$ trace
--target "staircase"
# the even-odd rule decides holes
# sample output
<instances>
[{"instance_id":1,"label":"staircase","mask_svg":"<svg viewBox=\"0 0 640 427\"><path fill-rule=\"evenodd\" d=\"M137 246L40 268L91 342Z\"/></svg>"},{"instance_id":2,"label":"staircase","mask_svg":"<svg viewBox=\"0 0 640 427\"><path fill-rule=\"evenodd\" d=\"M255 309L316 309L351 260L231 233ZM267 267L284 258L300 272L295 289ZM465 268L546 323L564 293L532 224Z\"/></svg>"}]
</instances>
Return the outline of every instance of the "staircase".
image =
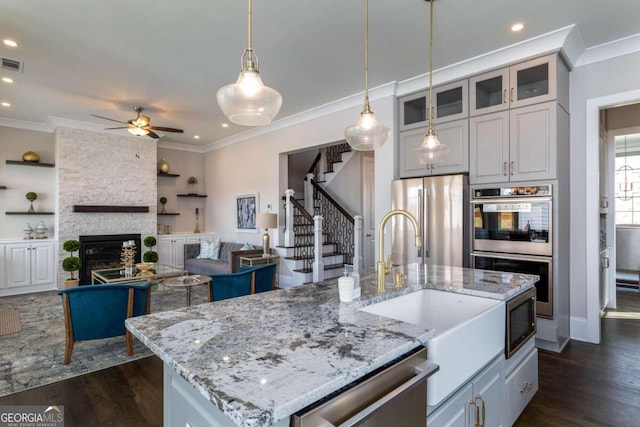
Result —
<instances>
[{"instance_id":1,"label":"staircase","mask_svg":"<svg viewBox=\"0 0 640 427\"><path fill-rule=\"evenodd\" d=\"M293 246L280 247L279 252L294 275L294 285L313 282L313 266L315 255L315 249L314 216L319 215L323 216L321 239L322 261L325 279L333 278L341 276L345 265L353 262L353 217L348 213L326 192L325 188L333 178L353 155L349 146L345 143L323 149L317 156L309 170L304 187L313 189L304 192L313 196L308 200L291 198L293 223L292 228L295 236ZM325 172L319 173L320 168L324 165Z\"/></svg>"}]
</instances>

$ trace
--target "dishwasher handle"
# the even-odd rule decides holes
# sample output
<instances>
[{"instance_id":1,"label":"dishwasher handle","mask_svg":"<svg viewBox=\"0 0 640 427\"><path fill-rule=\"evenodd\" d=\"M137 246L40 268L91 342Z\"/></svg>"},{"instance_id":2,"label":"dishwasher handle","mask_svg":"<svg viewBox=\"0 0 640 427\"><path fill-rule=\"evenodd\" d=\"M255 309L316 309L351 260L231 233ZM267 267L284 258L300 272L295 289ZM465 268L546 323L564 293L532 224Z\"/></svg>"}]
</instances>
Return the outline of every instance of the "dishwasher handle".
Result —
<instances>
[{"instance_id":1,"label":"dishwasher handle","mask_svg":"<svg viewBox=\"0 0 640 427\"><path fill-rule=\"evenodd\" d=\"M402 384L376 401L342 423L337 427L351 427L359 424L390 401L395 398L414 387L414 386L423 381L434 372L434 364L429 361L425 361L414 367L416 375L406 382Z\"/></svg>"}]
</instances>

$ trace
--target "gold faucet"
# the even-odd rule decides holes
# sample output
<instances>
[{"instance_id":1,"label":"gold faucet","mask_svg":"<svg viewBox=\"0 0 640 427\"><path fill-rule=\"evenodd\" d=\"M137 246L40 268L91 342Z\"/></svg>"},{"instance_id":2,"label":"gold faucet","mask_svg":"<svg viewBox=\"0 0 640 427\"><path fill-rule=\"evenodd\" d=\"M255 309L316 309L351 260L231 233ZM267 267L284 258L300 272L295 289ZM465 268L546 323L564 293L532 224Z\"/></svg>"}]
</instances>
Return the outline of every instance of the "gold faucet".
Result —
<instances>
[{"instance_id":1,"label":"gold faucet","mask_svg":"<svg viewBox=\"0 0 640 427\"><path fill-rule=\"evenodd\" d=\"M385 293L386 289L385 284L385 276L391 272L391 263L389 258L388 265L384 263L384 228L388 220L395 215L402 215L408 218L413 224L415 231L415 244L418 249L422 245L420 232L420 228L416 219L412 214L404 210L392 210L385 215L382 219L379 230L379 260L377 263L377 289L378 293Z\"/></svg>"}]
</instances>

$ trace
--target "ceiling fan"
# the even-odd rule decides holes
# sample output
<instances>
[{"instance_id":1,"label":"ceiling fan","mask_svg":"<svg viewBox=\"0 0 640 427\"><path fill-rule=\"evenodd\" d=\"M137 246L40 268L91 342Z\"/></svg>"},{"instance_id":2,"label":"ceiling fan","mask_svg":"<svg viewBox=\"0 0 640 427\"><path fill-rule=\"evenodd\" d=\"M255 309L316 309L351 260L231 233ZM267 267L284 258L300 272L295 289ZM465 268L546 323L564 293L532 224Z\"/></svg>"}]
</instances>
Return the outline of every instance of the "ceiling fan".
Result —
<instances>
[{"instance_id":1,"label":"ceiling fan","mask_svg":"<svg viewBox=\"0 0 640 427\"><path fill-rule=\"evenodd\" d=\"M155 126L150 125L150 119L148 116L140 114L144 111L144 107L133 107L133 110L137 113L137 117L126 122L92 114L91 115L95 117L128 125L119 127L107 128L104 130L126 129L134 135L139 136L147 135L148 136L155 139L160 137L153 130L164 132L170 132L181 133L185 132L181 129L165 127Z\"/></svg>"}]
</instances>

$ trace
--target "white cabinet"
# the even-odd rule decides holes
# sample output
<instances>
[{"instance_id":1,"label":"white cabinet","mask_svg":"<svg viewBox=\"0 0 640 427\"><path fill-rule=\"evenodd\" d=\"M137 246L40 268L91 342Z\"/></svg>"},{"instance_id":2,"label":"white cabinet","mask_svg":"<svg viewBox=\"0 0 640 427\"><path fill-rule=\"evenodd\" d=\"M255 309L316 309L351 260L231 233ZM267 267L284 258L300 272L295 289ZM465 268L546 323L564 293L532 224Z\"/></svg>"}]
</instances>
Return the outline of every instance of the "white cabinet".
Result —
<instances>
[{"instance_id":1,"label":"white cabinet","mask_svg":"<svg viewBox=\"0 0 640 427\"><path fill-rule=\"evenodd\" d=\"M6 288L2 290L4 294L9 294L35 292L50 289L55 289L55 280L56 272L54 260L54 242L49 241L45 242L30 242L10 243L5 245L4 250L4 266L6 277Z\"/></svg>"},{"instance_id":2,"label":"white cabinet","mask_svg":"<svg viewBox=\"0 0 640 427\"><path fill-rule=\"evenodd\" d=\"M468 117L468 80L465 79L433 88L432 92L433 106L433 114L434 124L457 120ZM428 121L427 109L429 104L429 95L428 91L423 91L418 93L399 98L399 116L400 130L403 131L426 126Z\"/></svg>"},{"instance_id":3,"label":"white cabinet","mask_svg":"<svg viewBox=\"0 0 640 427\"><path fill-rule=\"evenodd\" d=\"M554 101L471 118L470 123L470 184L516 181L526 181L556 179L556 165L558 154L558 141L568 145L568 134L564 140L564 132L568 127L568 114Z\"/></svg>"},{"instance_id":4,"label":"white cabinet","mask_svg":"<svg viewBox=\"0 0 640 427\"><path fill-rule=\"evenodd\" d=\"M569 110L568 80L568 70L562 61L558 61L558 56L554 54L524 62L513 66L488 72L469 79L470 93L470 116L493 113L511 108L516 108L557 99L565 109Z\"/></svg>"},{"instance_id":5,"label":"white cabinet","mask_svg":"<svg viewBox=\"0 0 640 427\"><path fill-rule=\"evenodd\" d=\"M538 350L534 347L526 357L505 379L504 394L504 412L503 421L505 426L512 426L538 389Z\"/></svg>"},{"instance_id":6,"label":"white cabinet","mask_svg":"<svg viewBox=\"0 0 640 427\"><path fill-rule=\"evenodd\" d=\"M186 242L186 236L166 235L158 236L158 262L162 264L169 265L178 268L183 268L184 264L184 245Z\"/></svg>"},{"instance_id":7,"label":"white cabinet","mask_svg":"<svg viewBox=\"0 0 640 427\"><path fill-rule=\"evenodd\" d=\"M491 363L460 388L455 394L450 397L434 411L428 415L427 426L432 427L446 426L451 427L473 427L482 423L482 417L484 412L484 426L502 426L503 413L504 357L500 355L494 359Z\"/></svg>"},{"instance_id":8,"label":"white cabinet","mask_svg":"<svg viewBox=\"0 0 640 427\"><path fill-rule=\"evenodd\" d=\"M463 119L434 125L439 140L449 148L442 163L428 167L419 163L413 150L421 145L427 129L424 127L406 131L400 133L399 148L399 177L403 178L433 175L439 175L469 172L469 119Z\"/></svg>"},{"instance_id":9,"label":"white cabinet","mask_svg":"<svg viewBox=\"0 0 640 427\"><path fill-rule=\"evenodd\" d=\"M175 234L173 235L161 235L157 237L159 263L169 265L178 268L183 268L184 264L184 245L187 243L198 243L202 240L212 241L214 237L213 234Z\"/></svg>"}]
</instances>

